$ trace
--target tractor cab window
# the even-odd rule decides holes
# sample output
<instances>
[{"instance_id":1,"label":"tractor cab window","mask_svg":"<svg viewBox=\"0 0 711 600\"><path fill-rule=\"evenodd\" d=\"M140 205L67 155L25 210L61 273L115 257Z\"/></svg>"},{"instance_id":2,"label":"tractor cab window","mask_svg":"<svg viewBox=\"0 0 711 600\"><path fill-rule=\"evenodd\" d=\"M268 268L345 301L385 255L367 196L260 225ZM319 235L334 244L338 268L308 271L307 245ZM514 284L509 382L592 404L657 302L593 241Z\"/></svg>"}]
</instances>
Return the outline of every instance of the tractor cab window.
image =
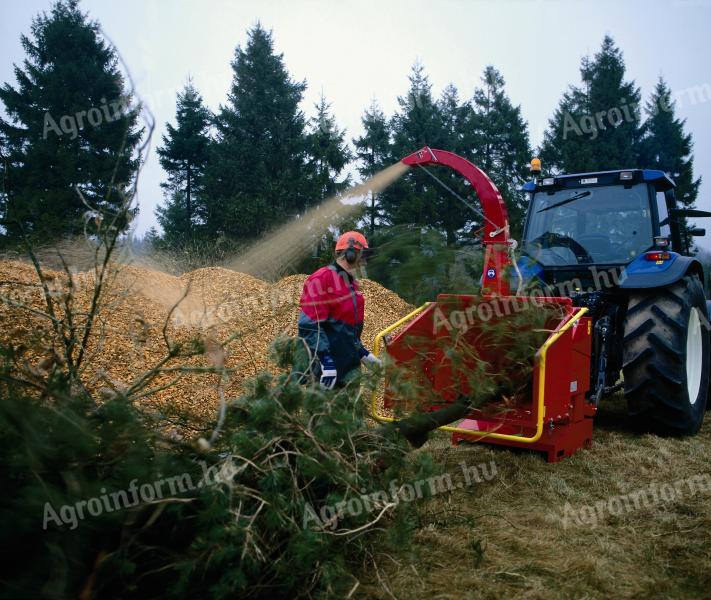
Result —
<instances>
[{"instance_id":1,"label":"tractor cab window","mask_svg":"<svg viewBox=\"0 0 711 600\"><path fill-rule=\"evenodd\" d=\"M656 194L657 207L660 226L660 235L670 238L671 234L668 212L665 193L661 191L657 191Z\"/></svg>"},{"instance_id":2,"label":"tractor cab window","mask_svg":"<svg viewBox=\"0 0 711 600\"><path fill-rule=\"evenodd\" d=\"M524 240L524 251L543 266L567 266L604 263L613 264L628 263L653 245L652 218L647 185L641 183L626 189L621 185L615 185L585 188L569 188L550 192L538 191L532 197Z\"/></svg>"}]
</instances>

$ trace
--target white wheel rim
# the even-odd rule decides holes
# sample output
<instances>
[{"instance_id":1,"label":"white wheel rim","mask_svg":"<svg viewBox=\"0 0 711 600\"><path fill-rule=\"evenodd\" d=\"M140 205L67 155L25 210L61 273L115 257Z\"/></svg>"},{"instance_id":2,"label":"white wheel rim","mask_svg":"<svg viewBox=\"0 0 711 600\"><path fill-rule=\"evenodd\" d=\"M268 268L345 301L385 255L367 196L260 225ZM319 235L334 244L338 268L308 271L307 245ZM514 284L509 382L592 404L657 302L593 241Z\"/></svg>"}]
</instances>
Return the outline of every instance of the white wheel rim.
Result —
<instances>
[{"instance_id":1,"label":"white wheel rim","mask_svg":"<svg viewBox=\"0 0 711 600\"><path fill-rule=\"evenodd\" d=\"M696 403L701 383L702 367L702 334L698 308L693 307L691 311L688 326L686 344L686 376L687 388L689 400L692 405Z\"/></svg>"}]
</instances>

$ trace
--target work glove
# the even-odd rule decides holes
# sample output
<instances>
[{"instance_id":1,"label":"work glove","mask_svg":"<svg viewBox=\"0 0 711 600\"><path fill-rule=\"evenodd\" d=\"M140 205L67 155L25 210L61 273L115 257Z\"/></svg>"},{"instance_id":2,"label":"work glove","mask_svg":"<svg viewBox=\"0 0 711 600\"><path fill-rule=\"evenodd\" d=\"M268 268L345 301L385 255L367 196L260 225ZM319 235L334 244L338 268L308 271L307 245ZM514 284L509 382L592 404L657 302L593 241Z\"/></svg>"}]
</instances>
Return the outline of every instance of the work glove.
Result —
<instances>
[{"instance_id":1,"label":"work glove","mask_svg":"<svg viewBox=\"0 0 711 600\"><path fill-rule=\"evenodd\" d=\"M376 356L371 352L364 348L362 348L359 353L361 362L370 368L377 366L382 366L382 361Z\"/></svg>"},{"instance_id":2,"label":"work glove","mask_svg":"<svg viewBox=\"0 0 711 600\"><path fill-rule=\"evenodd\" d=\"M334 361L330 355L326 354L322 354L320 357L321 371L320 384L322 388L330 390L334 388L337 380L337 372Z\"/></svg>"}]
</instances>

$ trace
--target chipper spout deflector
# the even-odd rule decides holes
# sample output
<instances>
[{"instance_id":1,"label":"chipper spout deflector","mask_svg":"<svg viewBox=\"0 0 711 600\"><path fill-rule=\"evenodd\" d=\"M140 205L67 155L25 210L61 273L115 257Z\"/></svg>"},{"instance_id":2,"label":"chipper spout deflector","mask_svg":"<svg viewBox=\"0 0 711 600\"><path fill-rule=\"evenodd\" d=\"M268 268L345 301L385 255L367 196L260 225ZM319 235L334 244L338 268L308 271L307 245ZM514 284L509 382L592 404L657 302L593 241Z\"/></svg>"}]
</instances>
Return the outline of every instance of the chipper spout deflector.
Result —
<instances>
[{"instance_id":1,"label":"chipper spout deflector","mask_svg":"<svg viewBox=\"0 0 711 600\"><path fill-rule=\"evenodd\" d=\"M509 222L506 207L498 188L484 172L465 158L447 151L426 147L402 159L402 163L414 168L433 166L450 168L462 176L474 189L481 203L484 232L482 240L485 250L482 291L503 295L510 293L508 283L503 276L506 267L511 265L510 256L511 241L509 235Z\"/></svg>"}]
</instances>

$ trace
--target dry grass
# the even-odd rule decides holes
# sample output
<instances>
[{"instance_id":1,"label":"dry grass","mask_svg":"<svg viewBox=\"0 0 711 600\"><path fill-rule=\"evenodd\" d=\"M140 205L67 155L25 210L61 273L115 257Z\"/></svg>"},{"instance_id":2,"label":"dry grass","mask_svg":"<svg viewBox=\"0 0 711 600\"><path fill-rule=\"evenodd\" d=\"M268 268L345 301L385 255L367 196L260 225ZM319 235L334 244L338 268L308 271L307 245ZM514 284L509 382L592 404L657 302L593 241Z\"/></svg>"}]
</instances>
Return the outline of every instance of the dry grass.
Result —
<instances>
[{"instance_id":1,"label":"dry grass","mask_svg":"<svg viewBox=\"0 0 711 600\"><path fill-rule=\"evenodd\" d=\"M491 481L442 494L422 503L422 520L411 545L394 556L378 558L379 576L395 598L552 598L711 598L711 491L692 494L686 487L679 499L669 502L662 501L615 517L607 512L595 527L571 524L565 529L561 520L566 502L576 508L657 484L668 483L711 472L711 419L696 438L674 439L632 433L625 421L623 400L617 396L602 408L597 421L593 448L557 464L547 464L540 455L477 444L453 448L442 433L425 446L453 477L461 472L460 462L470 465L495 461L497 476ZM362 575L370 584L360 588L360 597L391 598L373 573Z\"/></svg>"}]
</instances>

